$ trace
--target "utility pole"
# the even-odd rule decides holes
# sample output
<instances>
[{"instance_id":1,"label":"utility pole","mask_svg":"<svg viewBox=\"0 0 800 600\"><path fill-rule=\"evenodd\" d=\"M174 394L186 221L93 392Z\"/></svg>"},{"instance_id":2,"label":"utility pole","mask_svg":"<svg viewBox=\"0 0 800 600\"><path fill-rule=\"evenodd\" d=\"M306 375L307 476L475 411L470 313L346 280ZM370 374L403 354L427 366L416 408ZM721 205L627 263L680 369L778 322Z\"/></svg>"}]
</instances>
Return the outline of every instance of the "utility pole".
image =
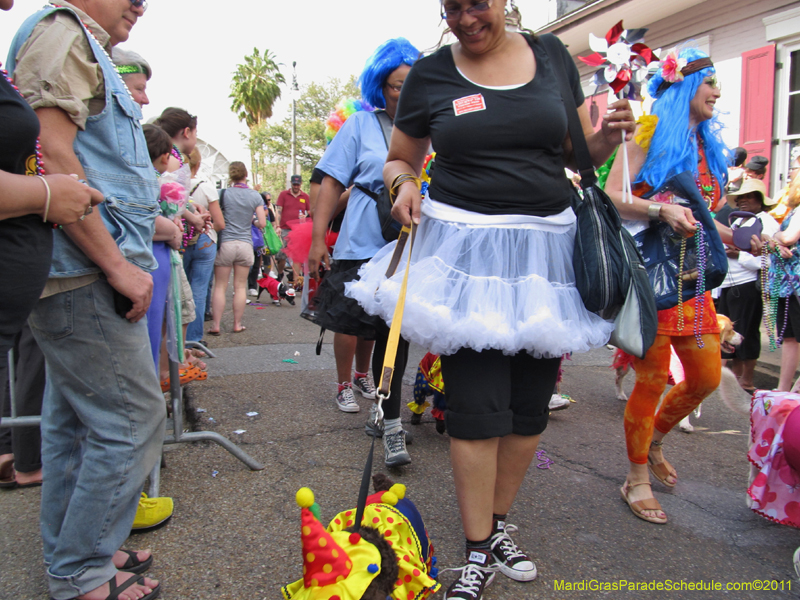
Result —
<instances>
[{"instance_id":1,"label":"utility pole","mask_svg":"<svg viewBox=\"0 0 800 600\"><path fill-rule=\"evenodd\" d=\"M293 61L292 66L293 66L292 89L292 127L291 150L292 157L291 172L292 175L298 174L297 171L296 144L297 139L296 124L296 105L297 93L299 89L297 81L296 66L296 61Z\"/></svg>"}]
</instances>

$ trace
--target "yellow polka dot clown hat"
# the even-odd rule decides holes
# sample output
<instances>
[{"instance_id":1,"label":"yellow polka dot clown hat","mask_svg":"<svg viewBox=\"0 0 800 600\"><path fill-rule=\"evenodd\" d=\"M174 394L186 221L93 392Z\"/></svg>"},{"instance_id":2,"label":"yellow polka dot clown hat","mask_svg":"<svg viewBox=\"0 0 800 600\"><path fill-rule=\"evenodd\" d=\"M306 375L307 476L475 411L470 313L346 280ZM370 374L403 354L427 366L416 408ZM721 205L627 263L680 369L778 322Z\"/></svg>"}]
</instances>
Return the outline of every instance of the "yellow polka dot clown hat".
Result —
<instances>
[{"instance_id":1,"label":"yellow polka dot clown hat","mask_svg":"<svg viewBox=\"0 0 800 600\"><path fill-rule=\"evenodd\" d=\"M381 557L378 549L358 534L344 531L328 532L319 521L318 516L319 507L315 504L313 492L307 488L302 488L297 492L296 499L301 509L301 533L303 556L303 578L282 588L283 597L287 600L360 600L374 578L380 573Z\"/></svg>"}]
</instances>

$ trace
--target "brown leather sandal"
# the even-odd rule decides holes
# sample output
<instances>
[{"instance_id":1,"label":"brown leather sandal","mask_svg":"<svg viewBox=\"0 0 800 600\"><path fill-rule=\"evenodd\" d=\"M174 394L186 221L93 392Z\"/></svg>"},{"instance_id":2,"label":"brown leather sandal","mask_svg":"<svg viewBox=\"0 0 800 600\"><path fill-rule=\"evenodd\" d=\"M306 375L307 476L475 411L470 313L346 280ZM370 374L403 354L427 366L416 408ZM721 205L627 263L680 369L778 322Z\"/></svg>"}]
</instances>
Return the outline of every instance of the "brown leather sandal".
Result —
<instances>
[{"instance_id":1,"label":"brown leather sandal","mask_svg":"<svg viewBox=\"0 0 800 600\"><path fill-rule=\"evenodd\" d=\"M622 498L628 505L634 515L646 521L657 524L664 524L668 522L666 516L662 518L660 517L648 516L644 514L644 511L663 511L659 502L654 498L650 498L632 502L629 498L629 493L632 488L643 485L651 486L650 482L630 483L627 480L620 490Z\"/></svg>"},{"instance_id":2,"label":"brown leather sandal","mask_svg":"<svg viewBox=\"0 0 800 600\"><path fill-rule=\"evenodd\" d=\"M667 487L671 488L675 487L677 480L677 472L671 464L665 460L661 462L657 463L653 461L648 452L648 469L658 481ZM651 442L651 446L660 447L663 445L663 441L658 442L654 440ZM667 477L673 477L676 481L672 483L667 480Z\"/></svg>"}]
</instances>

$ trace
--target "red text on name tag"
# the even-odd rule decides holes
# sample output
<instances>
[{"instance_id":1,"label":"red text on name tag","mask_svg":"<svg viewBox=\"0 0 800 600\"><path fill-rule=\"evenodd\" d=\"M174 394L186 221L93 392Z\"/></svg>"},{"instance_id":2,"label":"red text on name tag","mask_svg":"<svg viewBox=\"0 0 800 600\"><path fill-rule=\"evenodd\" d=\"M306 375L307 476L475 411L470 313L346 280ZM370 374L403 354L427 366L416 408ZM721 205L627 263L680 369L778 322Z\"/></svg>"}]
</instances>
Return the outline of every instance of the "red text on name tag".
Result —
<instances>
[{"instance_id":1,"label":"red text on name tag","mask_svg":"<svg viewBox=\"0 0 800 600\"><path fill-rule=\"evenodd\" d=\"M454 111L456 116L487 109L484 98L481 93L453 100Z\"/></svg>"}]
</instances>

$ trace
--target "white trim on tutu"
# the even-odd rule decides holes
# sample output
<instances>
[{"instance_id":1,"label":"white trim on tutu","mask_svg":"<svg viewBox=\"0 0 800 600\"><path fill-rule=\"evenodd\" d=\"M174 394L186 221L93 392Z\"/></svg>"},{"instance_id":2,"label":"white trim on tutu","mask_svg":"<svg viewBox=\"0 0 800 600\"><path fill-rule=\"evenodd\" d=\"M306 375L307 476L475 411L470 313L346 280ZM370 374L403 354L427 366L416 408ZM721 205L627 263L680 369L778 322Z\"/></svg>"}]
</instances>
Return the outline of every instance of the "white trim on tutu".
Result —
<instances>
[{"instance_id":1,"label":"white trim on tutu","mask_svg":"<svg viewBox=\"0 0 800 600\"><path fill-rule=\"evenodd\" d=\"M585 310L575 284L572 258L575 229L575 216L571 209L550 217L519 215L483 215L460 209L426 198L413 252L402 329L402 336L438 354L451 354L464 346L477 350L498 349L509 355L525 350L538 358L554 358L570 352L583 352L606 344L614 325ZM393 277L387 280L385 274L396 243L390 243L359 270L360 280L346 284L346 295L356 299L366 312L391 322L406 262L404 258Z\"/></svg>"}]
</instances>

